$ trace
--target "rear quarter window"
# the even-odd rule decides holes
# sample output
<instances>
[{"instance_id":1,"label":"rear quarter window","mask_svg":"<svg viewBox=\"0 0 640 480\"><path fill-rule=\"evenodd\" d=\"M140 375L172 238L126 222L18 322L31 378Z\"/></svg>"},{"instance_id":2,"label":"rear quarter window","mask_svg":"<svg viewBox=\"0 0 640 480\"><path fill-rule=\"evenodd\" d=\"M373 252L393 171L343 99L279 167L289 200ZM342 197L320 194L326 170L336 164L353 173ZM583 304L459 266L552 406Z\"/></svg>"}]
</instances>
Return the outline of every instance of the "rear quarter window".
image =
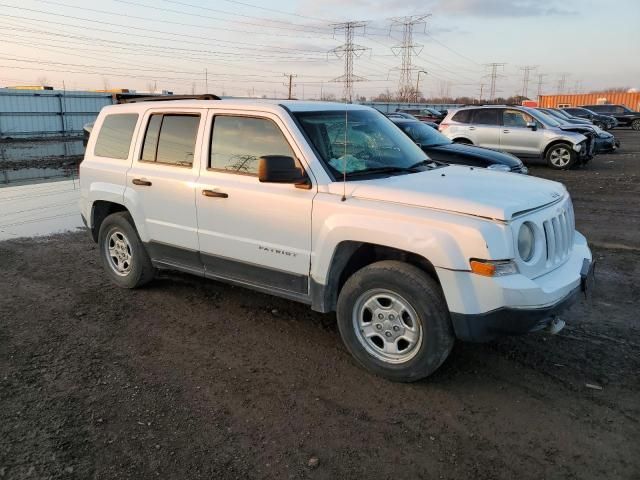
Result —
<instances>
[{"instance_id":1,"label":"rear quarter window","mask_svg":"<svg viewBox=\"0 0 640 480\"><path fill-rule=\"evenodd\" d=\"M127 159L128 157L133 135L138 118L138 114L112 114L106 116L99 131L94 150L94 156L118 159Z\"/></svg>"},{"instance_id":2,"label":"rear quarter window","mask_svg":"<svg viewBox=\"0 0 640 480\"><path fill-rule=\"evenodd\" d=\"M470 123L471 119L472 110L460 110L453 115L452 120L461 123Z\"/></svg>"}]
</instances>

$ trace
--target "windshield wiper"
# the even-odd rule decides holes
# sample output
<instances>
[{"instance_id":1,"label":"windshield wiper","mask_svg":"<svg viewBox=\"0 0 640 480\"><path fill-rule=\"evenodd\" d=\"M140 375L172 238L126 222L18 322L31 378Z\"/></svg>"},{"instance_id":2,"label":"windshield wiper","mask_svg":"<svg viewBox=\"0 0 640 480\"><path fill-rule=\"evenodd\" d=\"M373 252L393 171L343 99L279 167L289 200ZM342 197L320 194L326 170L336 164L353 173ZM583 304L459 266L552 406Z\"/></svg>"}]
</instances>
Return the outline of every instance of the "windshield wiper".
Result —
<instances>
[{"instance_id":1,"label":"windshield wiper","mask_svg":"<svg viewBox=\"0 0 640 480\"><path fill-rule=\"evenodd\" d=\"M422 166L428 166L432 168L439 166L447 165L445 163L429 159L425 159L415 163L407 168L410 169L415 169Z\"/></svg>"}]
</instances>

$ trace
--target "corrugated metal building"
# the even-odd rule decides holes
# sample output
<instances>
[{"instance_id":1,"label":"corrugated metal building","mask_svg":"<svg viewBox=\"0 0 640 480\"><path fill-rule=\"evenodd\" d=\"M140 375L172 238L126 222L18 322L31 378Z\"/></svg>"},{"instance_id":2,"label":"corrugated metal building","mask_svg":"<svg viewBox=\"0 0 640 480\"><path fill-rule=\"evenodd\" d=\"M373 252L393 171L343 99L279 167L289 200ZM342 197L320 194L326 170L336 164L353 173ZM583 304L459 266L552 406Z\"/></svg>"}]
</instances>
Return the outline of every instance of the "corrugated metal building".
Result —
<instances>
[{"instance_id":1,"label":"corrugated metal building","mask_svg":"<svg viewBox=\"0 0 640 480\"><path fill-rule=\"evenodd\" d=\"M101 108L114 103L113 96L108 93L73 91L47 90L30 91L28 90L0 89L0 138L30 138L80 135L84 124L94 121Z\"/></svg>"},{"instance_id":2,"label":"corrugated metal building","mask_svg":"<svg viewBox=\"0 0 640 480\"><path fill-rule=\"evenodd\" d=\"M576 94L564 95L543 95L539 97L539 103L541 107L555 108L561 106L573 106L604 104L619 104L624 105L633 110L640 111L640 92L611 92L607 93Z\"/></svg>"}]
</instances>

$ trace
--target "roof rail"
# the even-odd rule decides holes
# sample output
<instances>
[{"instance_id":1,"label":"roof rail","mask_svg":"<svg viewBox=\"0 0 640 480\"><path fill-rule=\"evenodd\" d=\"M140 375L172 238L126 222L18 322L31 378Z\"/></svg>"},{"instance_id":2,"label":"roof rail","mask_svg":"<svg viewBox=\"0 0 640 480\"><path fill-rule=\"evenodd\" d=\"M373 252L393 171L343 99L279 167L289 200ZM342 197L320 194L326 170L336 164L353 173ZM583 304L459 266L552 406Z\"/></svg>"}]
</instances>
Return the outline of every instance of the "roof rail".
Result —
<instances>
[{"instance_id":1,"label":"roof rail","mask_svg":"<svg viewBox=\"0 0 640 480\"><path fill-rule=\"evenodd\" d=\"M155 96L137 97L126 99L121 99L118 103L132 103L147 102L160 101L183 100L221 100L221 98L216 95L212 94L203 94L201 95L161 95Z\"/></svg>"}]
</instances>

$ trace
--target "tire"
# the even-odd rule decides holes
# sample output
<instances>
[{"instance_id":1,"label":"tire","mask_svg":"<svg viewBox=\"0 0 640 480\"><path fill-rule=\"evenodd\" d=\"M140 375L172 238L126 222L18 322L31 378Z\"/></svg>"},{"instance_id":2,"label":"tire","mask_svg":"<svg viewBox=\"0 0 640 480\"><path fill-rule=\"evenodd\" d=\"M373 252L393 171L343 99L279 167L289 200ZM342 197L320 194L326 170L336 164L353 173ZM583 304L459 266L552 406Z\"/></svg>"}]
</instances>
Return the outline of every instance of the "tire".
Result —
<instances>
[{"instance_id":1,"label":"tire","mask_svg":"<svg viewBox=\"0 0 640 480\"><path fill-rule=\"evenodd\" d=\"M458 138L453 140L454 143L462 144L467 145L473 145L473 142L465 138Z\"/></svg>"},{"instance_id":2,"label":"tire","mask_svg":"<svg viewBox=\"0 0 640 480\"><path fill-rule=\"evenodd\" d=\"M340 292L337 307L337 320L340 333L346 347L360 365L371 372L392 381L403 382L413 382L428 376L438 369L448 356L454 344L455 339L448 310L440 286L424 272L416 267L399 261L381 261L362 268L349 278Z\"/></svg>"},{"instance_id":3,"label":"tire","mask_svg":"<svg viewBox=\"0 0 640 480\"><path fill-rule=\"evenodd\" d=\"M631 124L631 128L636 131L640 131L640 119L634 119Z\"/></svg>"},{"instance_id":4,"label":"tire","mask_svg":"<svg viewBox=\"0 0 640 480\"><path fill-rule=\"evenodd\" d=\"M545 158L549 167L559 170L569 169L576 163L577 155L572 146L566 143L559 143L554 145L553 145L547 150Z\"/></svg>"},{"instance_id":5,"label":"tire","mask_svg":"<svg viewBox=\"0 0 640 480\"><path fill-rule=\"evenodd\" d=\"M106 217L100 226L98 238L98 244L103 265L108 275L117 286L124 288L136 288L144 285L153 279L156 272L135 228L133 220L128 212L116 212Z\"/></svg>"}]
</instances>

